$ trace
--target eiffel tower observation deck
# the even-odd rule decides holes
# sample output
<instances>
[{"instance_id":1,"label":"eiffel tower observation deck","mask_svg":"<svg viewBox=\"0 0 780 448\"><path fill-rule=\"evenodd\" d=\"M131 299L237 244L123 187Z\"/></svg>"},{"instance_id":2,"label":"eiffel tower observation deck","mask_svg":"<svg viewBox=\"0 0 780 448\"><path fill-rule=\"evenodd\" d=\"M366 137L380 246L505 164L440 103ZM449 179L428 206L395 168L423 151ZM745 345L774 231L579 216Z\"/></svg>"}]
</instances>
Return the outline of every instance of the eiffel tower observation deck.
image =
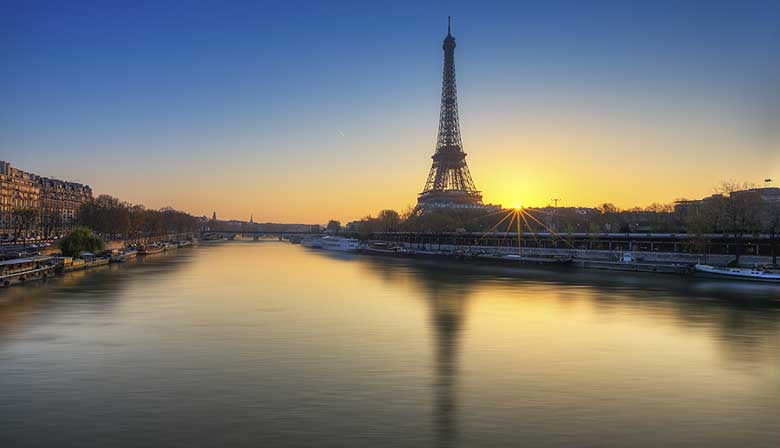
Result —
<instances>
[{"instance_id":1,"label":"eiffel tower observation deck","mask_svg":"<svg viewBox=\"0 0 780 448\"><path fill-rule=\"evenodd\" d=\"M448 17L448 33L443 42L444 58L441 104L438 135L432 166L423 191L418 197L417 211L445 208L489 208L482 203L482 193L477 190L471 177L466 161L466 154L463 150L459 124L456 81L454 60L455 40L451 33L450 22Z\"/></svg>"}]
</instances>

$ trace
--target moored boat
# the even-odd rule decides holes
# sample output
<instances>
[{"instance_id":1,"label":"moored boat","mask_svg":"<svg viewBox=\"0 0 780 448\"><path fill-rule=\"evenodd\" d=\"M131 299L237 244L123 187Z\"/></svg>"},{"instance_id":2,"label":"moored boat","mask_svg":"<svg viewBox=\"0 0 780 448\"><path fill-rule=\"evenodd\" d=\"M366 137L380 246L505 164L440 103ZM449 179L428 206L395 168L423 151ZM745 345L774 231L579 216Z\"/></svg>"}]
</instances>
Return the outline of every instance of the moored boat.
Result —
<instances>
[{"instance_id":1,"label":"moored boat","mask_svg":"<svg viewBox=\"0 0 780 448\"><path fill-rule=\"evenodd\" d=\"M319 236L315 236L311 237L308 237L301 240L301 245L305 247L312 248L322 248L323 246L323 242L322 244L323 237Z\"/></svg>"},{"instance_id":2,"label":"moored boat","mask_svg":"<svg viewBox=\"0 0 780 448\"><path fill-rule=\"evenodd\" d=\"M138 255L147 255L159 253L163 252L165 250L164 246L156 244L146 245L140 247L138 251Z\"/></svg>"},{"instance_id":3,"label":"moored boat","mask_svg":"<svg viewBox=\"0 0 780 448\"><path fill-rule=\"evenodd\" d=\"M69 272L87 269L94 267L103 266L109 264L110 258L106 256L100 256L87 252L83 252L77 257L69 257L65 256L57 258L58 269L62 272Z\"/></svg>"},{"instance_id":4,"label":"moored boat","mask_svg":"<svg viewBox=\"0 0 780 448\"><path fill-rule=\"evenodd\" d=\"M118 256L114 259L114 261L119 262L124 262L131 259L136 258L137 254L138 256L138 251L134 249L130 248L124 250L119 252Z\"/></svg>"},{"instance_id":5,"label":"moored boat","mask_svg":"<svg viewBox=\"0 0 780 448\"><path fill-rule=\"evenodd\" d=\"M52 257L42 256L22 258L0 261L0 287L33 280L45 279L55 274L56 265L55 261Z\"/></svg>"},{"instance_id":6,"label":"moored boat","mask_svg":"<svg viewBox=\"0 0 780 448\"><path fill-rule=\"evenodd\" d=\"M701 264L697 264L693 266L696 273L705 275L710 277L729 279L780 283L780 271L770 270L762 268L747 268L721 267Z\"/></svg>"},{"instance_id":7,"label":"moored boat","mask_svg":"<svg viewBox=\"0 0 780 448\"><path fill-rule=\"evenodd\" d=\"M368 245L362 248L362 253L373 255L396 256L409 256L413 253L404 247L400 246L391 245L385 242L376 242Z\"/></svg>"},{"instance_id":8,"label":"moored boat","mask_svg":"<svg viewBox=\"0 0 780 448\"><path fill-rule=\"evenodd\" d=\"M481 261L494 262L505 264L517 264L540 265L564 265L572 262L572 258L563 256L528 256L516 254L499 255L497 254L478 254L473 256L473 259Z\"/></svg>"},{"instance_id":9,"label":"moored boat","mask_svg":"<svg viewBox=\"0 0 780 448\"><path fill-rule=\"evenodd\" d=\"M454 258L452 252L443 251L425 250L414 249L414 250L409 251L409 255L414 258L431 259L447 259Z\"/></svg>"},{"instance_id":10,"label":"moored boat","mask_svg":"<svg viewBox=\"0 0 780 448\"><path fill-rule=\"evenodd\" d=\"M356 239L337 236L327 236L321 239L321 248L325 250L348 252L356 251L360 249L360 241Z\"/></svg>"},{"instance_id":11,"label":"moored boat","mask_svg":"<svg viewBox=\"0 0 780 448\"><path fill-rule=\"evenodd\" d=\"M107 258L111 263L119 261L119 259L121 252L117 249L111 249L107 250L104 250L99 256L103 258Z\"/></svg>"}]
</instances>

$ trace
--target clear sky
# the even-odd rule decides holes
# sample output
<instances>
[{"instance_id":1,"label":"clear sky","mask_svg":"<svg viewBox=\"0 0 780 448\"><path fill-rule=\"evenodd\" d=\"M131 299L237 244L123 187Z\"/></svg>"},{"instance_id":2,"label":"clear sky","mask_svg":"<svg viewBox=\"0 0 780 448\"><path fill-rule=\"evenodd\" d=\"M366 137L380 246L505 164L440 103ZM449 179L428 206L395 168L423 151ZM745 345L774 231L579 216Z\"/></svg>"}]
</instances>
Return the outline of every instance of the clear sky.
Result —
<instances>
[{"instance_id":1,"label":"clear sky","mask_svg":"<svg viewBox=\"0 0 780 448\"><path fill-rule=\"evenodd\" d=\"M590 206L607 201L625 208L707 195L724 178L759 183L766 177L780 178L780 1L714 1L426 2L188 1L4 1L0 1L0 158L31 172L89 183L95 191L152 207L171 206L201 215L216 211L219 217L270 221L323 222L331 217L347 221L386 208L400 209L414 204L430 168L438 121L443 41L447 15L453 16L462 136L472 175L486 202L542 206L559 197L562 205Z\"/></svg>"}]
</instances>

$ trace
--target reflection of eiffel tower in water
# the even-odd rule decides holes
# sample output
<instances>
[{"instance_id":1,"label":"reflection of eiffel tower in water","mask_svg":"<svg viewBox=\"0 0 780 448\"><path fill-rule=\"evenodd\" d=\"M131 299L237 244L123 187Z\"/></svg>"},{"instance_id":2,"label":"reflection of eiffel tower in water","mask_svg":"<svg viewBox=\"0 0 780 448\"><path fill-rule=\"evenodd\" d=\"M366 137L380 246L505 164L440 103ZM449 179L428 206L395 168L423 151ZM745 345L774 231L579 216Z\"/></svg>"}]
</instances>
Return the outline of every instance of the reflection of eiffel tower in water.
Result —
<instances>
[{"instance_id":1,"label":"reflection of eiffel tower in water","mask_svg":"<svg viewBox=\"0 0 780 448\"><path fill-rule=\"evenodd\" d=\"M432 327L435 333L435 362L436 376L434 385L435 419L435 426L437 446L446 447L454 446L457 438L457 425L456 388L459 334L462 328L464 313L464 298L458 294L447 294L439 295L436 291L432 291L430 299Z\"/></svg>"},{"instance_id":2,"label":"reflection of eiffel tower in water","mask_svg":"<svg viewBox=\"0 0 780 448\"><path fill-rule=\"evenodd\" d=\"M402 264L403 269L394 268L380 258L366 257L365 264L372 267L371 272L389 283L395 283L410 275L422 292L428 309L434 352L433 405L433 422L437 447L452 447L457 445L458 433L457 406L457 379L460 336L467 316L468 297L475 282L480 280L470 275L454 275L451 271L434 268L420 264Z\"/></svg>"}]
</instances>

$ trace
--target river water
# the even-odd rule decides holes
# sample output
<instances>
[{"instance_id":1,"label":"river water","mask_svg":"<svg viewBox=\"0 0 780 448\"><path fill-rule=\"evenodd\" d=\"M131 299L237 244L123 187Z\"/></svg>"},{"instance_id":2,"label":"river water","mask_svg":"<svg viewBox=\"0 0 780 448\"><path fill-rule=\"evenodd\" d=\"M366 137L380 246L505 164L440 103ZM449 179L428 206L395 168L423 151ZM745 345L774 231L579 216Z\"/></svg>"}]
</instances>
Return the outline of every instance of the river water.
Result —
<instances>
[{"instance_id":1,"label":"river water","mask_svg":"<svg viewBox=\"0 0 780 448\"><path fill-rule=\"evenodd\" d=\"M42 284L0 289L0 446L314 446L318 447L535 446L780 446L780 286L719 282L650 275L568 271L510 270L322 252L280 242L219 242L143 258L135 262L61 276Z\"/></svg>"}]
</instances>

